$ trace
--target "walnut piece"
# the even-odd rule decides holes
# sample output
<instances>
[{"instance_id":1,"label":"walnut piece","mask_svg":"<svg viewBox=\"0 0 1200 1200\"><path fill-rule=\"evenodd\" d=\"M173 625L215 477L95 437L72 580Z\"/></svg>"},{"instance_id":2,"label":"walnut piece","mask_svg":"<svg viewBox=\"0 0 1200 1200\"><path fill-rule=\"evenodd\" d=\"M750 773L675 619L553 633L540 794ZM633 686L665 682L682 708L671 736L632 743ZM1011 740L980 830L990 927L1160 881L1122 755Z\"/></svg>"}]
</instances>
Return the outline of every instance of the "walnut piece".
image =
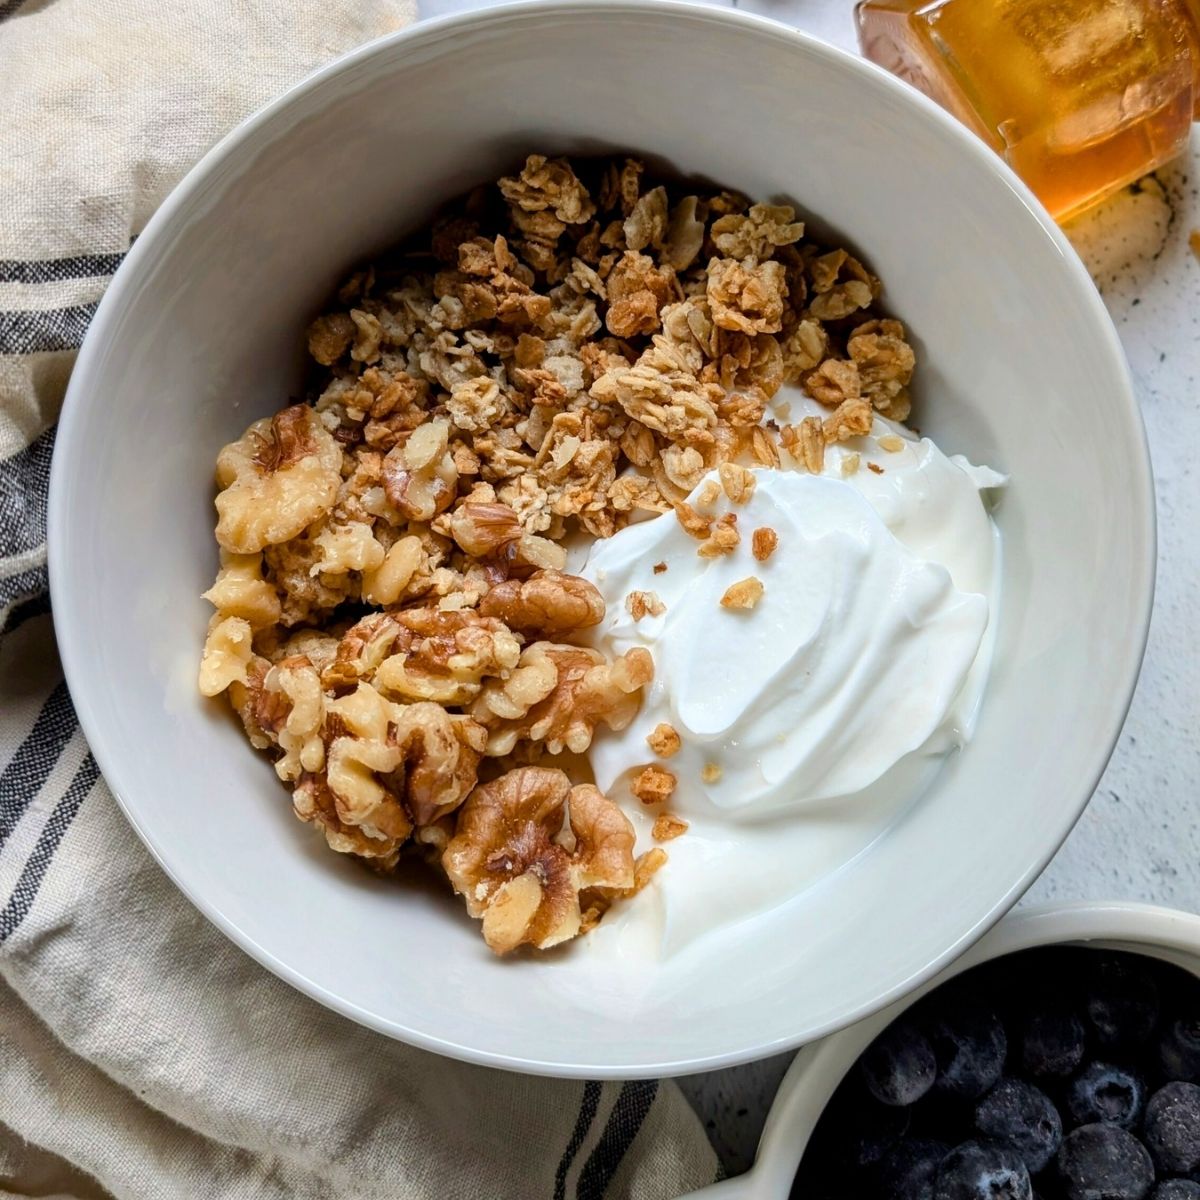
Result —
<instances>
[{"instance_id":1,"label":"walnut piece","mask_svg":"<svg viewBox=\"0 0 1200 1200\"><path fill-rule=\"evenodd\" d=\"M238 554L252 554L295 537L332 508L340 485L341 449L310 407L297 405L253 423L240 439L224 447L218 456L216 474L218 488L216 537L223 549Z\"/></svg>"},{"instance_id":2,"label":"walnut piece","mask_svg":"<svg viewBox=\"0 0 1200 1200\"><path fill-rule=\"evenodd\" d=\"M500 955L526 944L542 950L577 936L582 926L580 891L592 888L626 889L634 884L634 829L620 809L590 784L572 786L565 772L535 766L512 769L492 782L476 787L458 813L455 832L441 859L452 886L464 899L471 916L482 919L485 942Z\"/></svg>"},{"instance_id":3,"label":"walnut piece","mask_svg":"<svg viewBox=\"0 0 1200 1200\"><path fill-rule=\"evenodd\" d=\"M452 706L466 704L479 694L487 677L498 676L516 666L521 653L519 641L503 623L468 609L448 612L439 608L416 608L389 615L396 635L388 654L375 669L371 680L384 693L407 701L426 700Z\"/></svg>"},{"instance_id":4,"label":"walnut piece","mask_svg":"<svg viewBox=\"0 0 1200 1200\"><path fill-rule=\"evenodd\" d=\"M363 683L354 695L329 706L339 725L349 731L332 739L328 752L327 779L341 823L356 827L370 837L398 839L397 845L407 837L414 824L427 825L456 808L473 788L485 734L471 719L448 713L441 705L426 702L401 705L390 704L374 689Z\"/></svg>"},{"instance_id":5,"label":"walnut piece","mask_svg":"<svg viewBox=\"0 0 1200 1200\"><path fill-rule=\"evenodd\" d=\"M637 647L610 662L601 652L592 649L543 641L531 644L521 653L518 670L533 670L544 687L553 672L553 683L522 712L513 713L514 699L502 680L487 681L470 710L475 719L489 730L487 755L497 757L510 753L519 742L540 743L550 755L567 750L580 754L590 746L595 727L602 723L615 732L625 728L635 717L641 702L641 689L653 678L653 663L648 651Z\"/></svg>"},{"instance_id":6,"label":"walnut piece","mask_svg":"<svg viewBox=\"0 0 1200 1200\"><path fill-rule=\"evenodd\" d=\"M199 689L203 695L211 697L222 693L234 683L245 683L252 655L252 627L248 621L236 616L221 617L218 613L210 626L206 639L199 674Z\"/></svg>"},{"instance_id":7,"label":"walnut piece","mask_svg":"<svg viewBox=\"0 0 1200 1200\"><path fill-rule=\"evenodd\" d=\"M449 506L454 498L458 475L453 456L449 449L449 423L443 420L434 420L421 425L409 435L407 441L391 450L383 460L382 471L383 488L389 501L403 516L413 521L428 521Z\"/></svg>"},{"instance_id":8,"label":"walnut piece","mask_svg":"<svg viewBox=\"0 0 1200 1200\"><path fill-rule=\"evenodd\" d=\"M281 605L275 589L262 578L262 554L233 554L222 549L220 570L212 587L202 595L216 608L219 616L242 618L254 629L267 628L281 619Z\"/></svg>"},{"instance_id":9,"label":"walnut piece","mask_svg":"<svg viewBox=\"0 0 1200 1200\"><path fill-rule=\"evenodd\" d=\"M378 606L389 606L397 602L419 568L424 558L424 551L420 538L410 535L397 540L386 552L381 562L371 569L363 571L361 586L362 599L367 603Z\"/></svg>"},{"instance_id":10,"label":"walnut piece","mask_svg":"<svg viewBox=\"0 0 1200 1200\"><path fill-rule=\"evenodd\" d=\"M605 604L599 592L588 580L554 570L537 571L526 580L508 580L493 587L482 600L479 607L481 615L498 619L514 631L550 637L558 637L598 625L605 615Z\"/></svg>"}]
</instances>

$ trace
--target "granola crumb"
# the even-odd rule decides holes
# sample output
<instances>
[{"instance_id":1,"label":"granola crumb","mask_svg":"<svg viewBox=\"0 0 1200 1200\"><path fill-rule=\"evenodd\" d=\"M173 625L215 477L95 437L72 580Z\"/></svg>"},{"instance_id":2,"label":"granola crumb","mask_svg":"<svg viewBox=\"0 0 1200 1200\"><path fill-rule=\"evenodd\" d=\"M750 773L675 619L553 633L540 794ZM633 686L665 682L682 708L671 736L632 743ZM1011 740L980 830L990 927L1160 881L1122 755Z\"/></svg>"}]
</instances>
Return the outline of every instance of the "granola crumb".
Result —
<instances>
[{"instance_id":1,"label":"granola crumb","mask_svg":"<svg viewBox=\"0 0 1200 1200\"><path fill-rule=\"evenodd\" d=\"M686 832L689 827L688 823L682 819L668 813L662 813L656 818L652 830L652 835L655 840L660 842L673 840Z\"/></svg>"},{"instance_id":2,"label":"granola crumb","mask_svg":"<svg viewBox=\"0 0 1200 1200\"><path fill-rule=\"evenodd\" d=\"M896 435L886 435L878 439L878 444L880 448L889 453L895 453L903 450L905 444L903 439Z\"/></svg>"},{"instance_id":3,"label":"granola crumb","mask_svg":"<svg viewBox=\"0 0 1200 1200\"><path fill-rule=\"evenodd\" d=\"M1194 255L1200 260L1200 228L1196 228L1191 231L1189 238L1189 245Z\"/></svg>"},{"instance_id":4,"label":"granola crumb","mask_svg":"<svg viewBox=\"0 0 1200 1200\"><path fill-rule=\"evenodd\" d=\"M825 435L821 418L811 416L803 419L799 424L785 426L781 434L781 439L786 449L809 473L820 474L824 468Z\"/></svg>"},{"instance_id":5,"label":"granola crumb","mask_svg":"<svg viewBox=\"0 0 1200 1200\"><path fill-rule=\"evenodd\" d=\"M884 473L884 468L881 466L873 462L867 462L868 469L874 473L880 475Z\"/></svg>"},{"instance_id":6,"label":"granola crumb","mask_svg":"<svg viewBox=\"0 0 1200 1200\"><path fill-rule=\"evenodd\" d=\"M702 515L686 502L681 502L675 506L676 515L680 524L689 535L700 540L708 538L712 529L712 518Z\"/></svg>"},{"instance_id":7,"label":"granola crumb","mask_svg":"<svg viewBox=\"0 0 1200 1200\"><path fill-rule=\"evenodd\" d=\"M751 471L735 463L729 462L721 465L719 469L720 484L728 500L734 504L743 504L749 501L753 494L756 486L756 478Z\"/></svg>"},{"instance_id":8,"label":"granola crumb","mask_svg":"<svg viewBox=\"0 0 1200 1200\"><path fill-rule=\"evenodd\" d=\"M654 564L653 569L653 574L662 574L668 570L668 565L665 561Z\"/></svg>"},{"instance_id":9,"label":"granola crumb","mask_svg":"<svg viewBox=\"0 0 1200 1200\"><path fill-rule=\"evenodd\" d=\"M761 527L754 530L752 536L752 553L756 561L764 562L770 557L777 547L778 543L778 535L772 527Z\"/></svg>"},{"instance_id":10,"label":"granola crumb","mask_svg":"<svg viewBox=\"0 0 1200 1200\"><path fill-rule=\"evenodd\" d=\"M704 783L714 783L719 782L723 774L722 768L717 763L709 762L703 767L701 773L701 778Z\"/></svg>"},{"instance_id":11,"label":"granola crumb","mask_svg":"<svg viewBox=\"0 0 1200 1200\"><path fill-rule=\"evenodd\" d=\"M634 780L631 786L632 793L644 804L651 805L668 800L675 790L677 780L673 773L657 766L651 765L643 769Z\"/></svg>"},{"instance_id":12,"label":"granola crumb","mask_svg":"<svg viewBox=\"0 0 1200 1200\"><path fill-rule=\"evenodd\" d=\"M703 486L697 498L697 503L703 507L710 507L715 504L721 493L721 485L715 480L709 480Z\"/></svg>"},{"instance_id":13,"label":"granola crumb","mask_svg":"<svg viewBox=\"0 0 1200 1200\"><path fill-rule=\"evenodd\" d=\"M861 455L857 452L847 453L842 459L841 464L841 473L843 477L848 477L857 473L861 463Z\"/></svg>"},{"instance_id":14,"label":"granola crumb","mask_svg":"<svg viewBox=\"0 0 1200 1200\"><path fill-rule=\"evenodd\" d=\"M634 883L625 895L629 896L635 896L649 884L654 876L668 861L668 857L665 851L656 847L643 854L634 863Z\"/></svg>"},{"instance_id":15,"label":"granola crumb","mask_svg":"<svg viewBox=\"0 0 1200 1200\"><path fill-rule=\"evenodd\" d=\"M676 729L668 723L663 722L658 724L646 739L648 745L657 755L663 758L668 758L678 752L681 747L681 738Z\"/></svg>"},{"instance_id":16,"label":"granola crumb","mask_svg":"<svg viewBox=\"0 0 1200 1200\"><path fill-rule=\"evenodd\" d=\"M666 611L666 606L655 592L634 590L626 596L625 607L635 622L639 621L646 616L657 616Z\"/></svg>"},{"instance_id":17,"label":"granola crumb","mask_svg":"<svg viewBox=\"0 0 1200 1200\"><path fill-rule=\"evenodd\" d=\"M721 607L740 610L751 610L758 604L764 593L764 586L756 577L752 576L732 584L725 592L720 601Z\"/></svg>"},{"instance_id":18,"label":"granola crumb","mask_svg":"<svg viewBox=\"0 0 1200 1200\"><path fill-rule=\"evenodd\" d=\"M697 553L703 558L713 558L732 553L740 543L740 535L736 527L737 514L725 513L712 528L710 536L698 547Z\"/></svg>"}]
</instances>

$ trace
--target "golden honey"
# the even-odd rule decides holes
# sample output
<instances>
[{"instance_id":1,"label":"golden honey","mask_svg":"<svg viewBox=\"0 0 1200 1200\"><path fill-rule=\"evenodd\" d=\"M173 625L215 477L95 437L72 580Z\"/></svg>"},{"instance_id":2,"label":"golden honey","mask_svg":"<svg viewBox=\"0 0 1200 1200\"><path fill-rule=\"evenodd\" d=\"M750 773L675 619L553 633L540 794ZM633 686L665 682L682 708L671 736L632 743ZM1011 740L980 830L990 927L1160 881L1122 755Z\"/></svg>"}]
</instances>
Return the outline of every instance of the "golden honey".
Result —
<instances>
[{"instance_id":1,"label":"golden honey","mask_svg":"<svg viewBox=\"0 0 1200 1200\"><path fill-rule=\"evenodd\" d=\"M1063 220L1175 157L1185 147L1193 115L1200 116L1200 0L862 0L857 9L860 44L866 56L916 86L968 125L1009 162L1056 218Z\"/></svg>"}]
</instances>

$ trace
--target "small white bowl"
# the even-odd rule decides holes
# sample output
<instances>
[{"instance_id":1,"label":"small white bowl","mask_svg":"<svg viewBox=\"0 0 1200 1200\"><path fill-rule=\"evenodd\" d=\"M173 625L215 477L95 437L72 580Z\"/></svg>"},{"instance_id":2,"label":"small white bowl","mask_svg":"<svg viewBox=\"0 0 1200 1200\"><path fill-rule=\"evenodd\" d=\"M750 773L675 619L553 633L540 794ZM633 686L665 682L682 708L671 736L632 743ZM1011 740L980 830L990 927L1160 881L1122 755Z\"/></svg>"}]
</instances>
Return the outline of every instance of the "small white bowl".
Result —
<instances>
[{"instance_id":1,"label":"small white bowl","mask_svg":"<svg viewBox=\"0 0 1200 1200\"><path fill-rule=\"evenodd\" d=\"M772 1054L824 1035L904 994L972 943L1011 906L1059 845L1091 794L1120 729L1139 666L1150 609L1154 563L1153 491L1140 418L1115 332L1085 271L1057 229L1007 167L937 107L875 67L776 24L729 10L669 2L587 0L503 7L421 26L363 48L306 81L234 132L188 175L140 236L101 304L74 373L55 448L50 515L51 581L62 657L85 734L131 823L182 890L240 946L297 987L360 1022L432 1050L511 1069L590 1078L688 1073ZM637 149L760 198L791 197L850 237L886 282L888 304L909 323L920 353L917 423L943 446L1012 473L999 516L1006 546L997 656L976 739L885 834L788 904L723 939L718 962L703 944L654 968L570 952L536 960L495 960L456 901L381 882L333 853L292 816L285 792L221 707L198 696L194 674L209 610L200 597L216 571L212 471L218 447L300 392L303 328L349 267L426 219L440 201L508 169L526 153Z\"/></svg>"},{"instance_id":2,"label":"small white bowl","mask_svg":"<svg viewBox=\"0 0 1200 1200\"><path fill-rule=\"evenodd\" d=\"M1122 902L1088 903L1036 908L1009 917L945 971L888 1008L832 1036L801 1049L781 1082L764 1128L754 1166L745 1174L688 1194L686 1200L789 1200L794 1177L817 1122L841 1081L875 1037L920 998L969 968L1014 952L1056 944L1092 946L1137 953L1167 961L1200 976L1200 916L1149 905Z\"/></svg>"}]
</instances>

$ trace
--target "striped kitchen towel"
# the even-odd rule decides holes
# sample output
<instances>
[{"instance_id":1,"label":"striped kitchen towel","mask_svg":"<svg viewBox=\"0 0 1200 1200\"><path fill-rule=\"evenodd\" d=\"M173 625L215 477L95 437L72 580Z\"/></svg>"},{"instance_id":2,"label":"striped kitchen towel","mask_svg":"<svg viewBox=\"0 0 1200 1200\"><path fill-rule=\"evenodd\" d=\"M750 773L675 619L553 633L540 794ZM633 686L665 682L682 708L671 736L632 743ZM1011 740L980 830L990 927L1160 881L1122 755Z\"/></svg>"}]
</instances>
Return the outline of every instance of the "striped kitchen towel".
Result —
<instances>
[{"instance_id":1,"label":"striped kitchen towel","mask_svg":"<svg viewBox=\"0 0 1200 1200\"><path fill-rule=\"evenodd\" d=\"M329 57L413 19L412 0L0 0L0 1196L126 1197L155 1200L219 1197L540 1198L671 1197L713 1178L717 1163L698 1122L673 1084L540 1081L438 1059L360 1028L293 991L225 941L165 879L117 810L81 734L57 663L46 579L46 498L55 420L74 356L104 289L134 235L190 162L241 117Z\"/></svg>"}]
</instances>

